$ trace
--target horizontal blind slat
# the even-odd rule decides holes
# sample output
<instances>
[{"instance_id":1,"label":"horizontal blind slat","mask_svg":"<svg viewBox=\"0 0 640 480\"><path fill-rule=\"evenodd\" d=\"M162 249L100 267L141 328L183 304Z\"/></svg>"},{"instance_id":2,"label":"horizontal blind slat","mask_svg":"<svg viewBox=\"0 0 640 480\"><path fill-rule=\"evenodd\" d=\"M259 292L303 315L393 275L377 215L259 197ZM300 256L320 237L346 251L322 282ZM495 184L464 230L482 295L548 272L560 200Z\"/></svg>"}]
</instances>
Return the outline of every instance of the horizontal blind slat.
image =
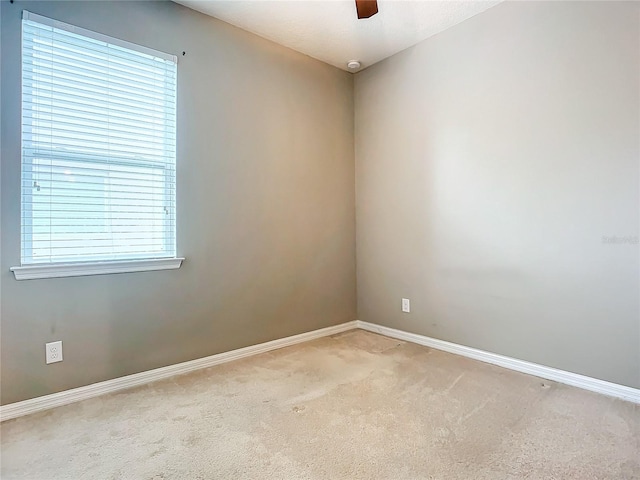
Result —
<instances>
[{"instance_id":1,"label":"horizontal blind slat","mask_svg":"<svg viewBox=\"0 0 640 480\"><path fill-rule=\"evenodd\" d=\"M81 105L87 109L94 109L100 112L108 111L113 114L132 115L136 118L138 110L142 110L143 114L152 118L165 120L168 118L175 118L175 113L169 117L165 117L166 114L164 110L168 105L153 105L143 102L132 103L128 101L126 102L114 97L107 97L100 99L98 95L92 94L88 94L80 89L74 89L62 86L58 86L54 92L43 89L32 89L25 95L27 102L43 109L52 108L55 106L63 106L67 103ZM29 100L29 96L34 97Z\"/></svg>"},{"instance_id":2,"label":"horizontal blind slat","mask_svg":"<svg viewBox=\"0 0 640 480\"><path fill-rule=\"evenodd\" d=\"M108 89L115 95L119 94L126 97L124 94L133 95L139 95L139 102L150 101L161 101L165 98L174 97L174 83L169 83L165 81L145 82L140 78L134 79L134 73L127 79L129 83L117 82L117 78L110 69L103 72L98 72L94 75L88 75L77 68L67 65L65 69L47 65L34 65L31 70L27 70L23 76L24 84L36 83L40 89L50 89L55 85L63 86L72 85L76 88L93 92L103 89ZM136 80L135 85L130 82Z\"/></svg>"},{"instance_id":3,"label":"horizontal blind slat","mask_svg":"<svg viewBox=\"0 0 640 480\"><path fill-rule=\"evenodd\" d=\"M96 148L85 142L81 144L62 143L51 141L47 143L43 142L33 142L38 148L29 148L29 146L23 146L23 152L24 156L33 157L57 156L57 157L73 155L80 158L103 157L108 157L111 155L114 161L124 161L128 159L151 162L173 164L173 159L176 154L172 151L167 151L161 154L142 149L104 148ZM48 151L44 149L48 146L52 148Z\"/></svg>"},{"instance_id":4,"label":"horizontal blind slat","mask_svg":"<svg viewBox=\"0 0 640 480\"><path fill-rule=\"evenodd\" d=\"M23 147L23 157L28 157L34 170L42 174L47 172L43 169L62 168L73 168L78 171L95 172L99 174L105 174L111 171L116 177L121 176L125 178L136 178L140 169L148 169L145 175L163 175L165 170L174 170L176 165L169 161L165 162L155 158L149 159L138 156L124 157L115 157L102 156L94 154L89 157L84 153L79 153L59 150L51 151L36 150ZM93 168L83 166L87 163L88 157L93 164Z\"/></svg>"},{"instance_id":5,"label":"horizontal blind slat","mask_svg":"<svg viewBox=\"0 0 640 480\"><path fill-rule=\"evenodd\" d=\"M22 44L25 48L24 61L27 65L55 66L74 65L78 70L87 72L87 77L91 77L91 72L96 73L110 71L116 79L124 80L135 77L143 83L148 82L153 85L159 78L168 83L175 83L176 77L172 67L160 65L153 65L142 67L134 62L117 62L108 52L104 55L87 55L84 50L66 51L60 48L60 44L56 47L52 45L46 45L42 43L32 43L27 40Z\"/></svg>"},{"instance_id":6,"label":"horizontal blind slat","mask_svg":"<svg viewBox=\"0 0 640 480\"><path fill-rule=\"evenodd\" d=\"M174 142L168 143L163 135L158 135L154 136L148 135L142 137L113 132L108 125L102 132L99 128L91 128L79 127L81 130L69 128L65 128L64 124L60 125L56 122L40 121L31 125L31 127L44 133L31 133L32 138L29 142L42 144L43 143L52 144L52 140L46 141L47 138L55 138L58 144L75 145L74 142L83 141L88 141L95 145L122 146L124 151L129 151L128 147L135 147L142 150L155 150L164 151L169 146L174 146Z\"/></svg>"},{"instance_id":7,"label":"horizontal blind slat","mask_svg":"<svg viewBox=\"0 0 640 480\"><path fill-rule=\"evenodd\" d=\"M113 125L109 125L106 131L99 125L89 125L79 122L66 122L62 120L37 120L30 122L24 123L22 127L30 129L35 128L39 130L43 129L50 135L60 132L67 134L80 130L87 135L99 136L121 140L150 142L153 144L165 146L169 145L175 146L174 142L167 139L163 132L149 130L145 132L137 132L133 129L126 130L123 128L116 129ZM41 138L44 134L38 134ZM35 140L30 140L32 144Z\"/></svg>"},{"instance_id":8,"label":"horizontal blind slat","mask_svg":"<svg viewBox=\"0 0 640 480\"><path fill-rule=\"evenodd\" d=\"M174 79L169 79L160 72L144 72L133 69L121 72L111 67L103 66L101 70L81 62L76 63L47 60L41 56L25 56L23 62L23 70L26 79L54 78L64 81L76 81L81 84L90 84L103 87L107 81L113 84L112 89L129 91L133 88L143 92L142 88L147 88L143 95L145 97L150 96L154 93L161 94L173 95L172 88L176 83ZM135 80L135 84L130 83Z\"/></svg>"},{"instance_id":9,"label":"horizontal blind slat","mask_svg":"<svg viewBox=\"0 0 640 480\"><path fill-rule=\"evenodd\" d=\"M109 184L109 194L117 198L127 198L132 199L140 198L140 193L150 194L158 192L160 188L164 191L171 189L175 189L175 185L164 186L165 184L157 181L155 185L135 185L143 191L135 192L130 189L123 191L124 185L115 184L117 185ZM83 192L81 191L92 192L95 194L97 186L104 186L104 183L94 182L80 182L74 181L73 191ZM42 195L47 197L51 196L43 191L51 190L50 186L42 184L43 180L33 180L38 184L34 187L33 183L22 182L22 186L26 188L41 188L37 193L32 193L30 197ZM56 187L59 189L65 187Z\"/></svg>"},{"instance_id":10,"label":"horizontal blind slat","mask_svg":"<svg viewBox=\"0 0 640 480\"><path fill-rule=\"evenodd\" d=\"M136 50L134 44L131 48L127 48L107 42L62 29L54 28L35 21L23 20L23 31L31 38L50 39L55 37L60 41L74 46L78 46L86 50L92 50L98 52L104 50L108 46L114 50L113 56L121 56L125 58L137 58L140 64L156 62L163 63L170 65L176 63L172 61L149 53Z\"/></svg>"},{"instance_id":11,"label":"horizontal blind slat","mask_svg":"<svg viewBox=\"0 0 640 480\"><path fill-rule=\"evenodd\" d=\"M129 120L123 117L119 117L117 124L110 122L111 118L108 114L92 112L91 117L88 114L82 115L83 111L68 107L64 109L56 108L55 111L52 107L48 112L27 107L23 113L23 128L30 128L34 121L42 120L51 122L54 118L57 123L72 126L77 125L81 125L100 128L106 122L111 123L110 128L116 132L124 131L133 132L139 132L140 135L150 134L154 134L160 131L165 131L167 135L175 134L175 126L173 119L161 122L154 126L140 116L134 120Z\"/></svg>"}]
</instances>

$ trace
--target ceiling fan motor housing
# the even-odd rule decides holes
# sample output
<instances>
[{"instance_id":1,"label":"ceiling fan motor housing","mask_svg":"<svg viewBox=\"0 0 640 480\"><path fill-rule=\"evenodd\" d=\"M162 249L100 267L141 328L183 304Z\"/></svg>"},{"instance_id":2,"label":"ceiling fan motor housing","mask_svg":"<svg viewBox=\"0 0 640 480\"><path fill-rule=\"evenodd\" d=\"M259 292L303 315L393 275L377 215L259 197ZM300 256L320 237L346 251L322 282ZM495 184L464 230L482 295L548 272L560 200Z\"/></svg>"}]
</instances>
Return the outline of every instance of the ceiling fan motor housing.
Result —
<instances>
[{"instance_id":1,"label":"ceiling fan motor housing","mask_svg":"<svg viewBox=\"0 0 640 480\"><path fill-rule=\"evenodd\" d=\"M374 15L378 12L377 0L355 0L358 19L363 19L368 18Z\"/></svg>"}]
</instances>

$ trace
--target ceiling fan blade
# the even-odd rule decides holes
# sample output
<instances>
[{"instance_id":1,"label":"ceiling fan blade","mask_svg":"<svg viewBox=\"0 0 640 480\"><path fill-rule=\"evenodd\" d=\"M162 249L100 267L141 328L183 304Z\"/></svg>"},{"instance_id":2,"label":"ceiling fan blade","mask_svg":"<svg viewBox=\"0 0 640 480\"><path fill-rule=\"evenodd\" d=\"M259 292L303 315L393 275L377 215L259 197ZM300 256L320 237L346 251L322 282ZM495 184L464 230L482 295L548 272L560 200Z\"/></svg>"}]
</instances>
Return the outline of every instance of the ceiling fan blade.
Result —
<instances>
[{"instance_id":1,"label":"ceiling fan blade","mask_svg":"<svg viewBox=\"0 0 640 480\"><path fill-rule=\"evenodd\" d=\"M358 19L368 18L374 15L378 12L377 0L355 0L357 12Z\"/></svg>"}]
</instances>

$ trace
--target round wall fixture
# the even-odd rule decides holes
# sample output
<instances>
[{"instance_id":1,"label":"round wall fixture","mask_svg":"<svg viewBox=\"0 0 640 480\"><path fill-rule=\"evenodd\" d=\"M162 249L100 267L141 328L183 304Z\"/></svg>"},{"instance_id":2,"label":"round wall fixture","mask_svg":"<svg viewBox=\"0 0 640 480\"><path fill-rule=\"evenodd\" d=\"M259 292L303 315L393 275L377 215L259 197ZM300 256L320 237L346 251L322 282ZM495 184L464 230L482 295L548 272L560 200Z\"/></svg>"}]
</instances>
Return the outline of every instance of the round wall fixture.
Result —
<instances>
[{"instance_id":1,"label":"round wall fixture","mask_svg":"<svg viewBox=\"0 0 640 480\"><path fill-rule=\"evenodd\" d=\"M351 70L356 70L360 68L361 66L360 62L356 60L352 60L347 63L347 67Z\"/></svg>"}]
</instances>

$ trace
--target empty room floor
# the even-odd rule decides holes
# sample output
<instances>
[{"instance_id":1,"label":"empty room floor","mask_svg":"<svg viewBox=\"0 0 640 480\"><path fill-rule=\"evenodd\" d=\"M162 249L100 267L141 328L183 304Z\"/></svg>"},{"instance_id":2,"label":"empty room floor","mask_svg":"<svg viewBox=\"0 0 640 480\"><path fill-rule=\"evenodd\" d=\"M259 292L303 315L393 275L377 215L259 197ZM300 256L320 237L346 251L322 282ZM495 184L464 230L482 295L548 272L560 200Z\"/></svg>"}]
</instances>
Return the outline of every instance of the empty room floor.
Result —
<instances>
[{"instance_id":1,"label":"empty room floor","mask_svg":"<svg viewBox=\"0 0 640 480\"><path fill-rule=\"evenodd\" d=\"M5 422L1 427L2 452L1 479L212 479L216 478L343 479L636 479L640 478L640 406L465 358L359 330L355 330L132 389Z\"/></svg>"}]
</instances>

